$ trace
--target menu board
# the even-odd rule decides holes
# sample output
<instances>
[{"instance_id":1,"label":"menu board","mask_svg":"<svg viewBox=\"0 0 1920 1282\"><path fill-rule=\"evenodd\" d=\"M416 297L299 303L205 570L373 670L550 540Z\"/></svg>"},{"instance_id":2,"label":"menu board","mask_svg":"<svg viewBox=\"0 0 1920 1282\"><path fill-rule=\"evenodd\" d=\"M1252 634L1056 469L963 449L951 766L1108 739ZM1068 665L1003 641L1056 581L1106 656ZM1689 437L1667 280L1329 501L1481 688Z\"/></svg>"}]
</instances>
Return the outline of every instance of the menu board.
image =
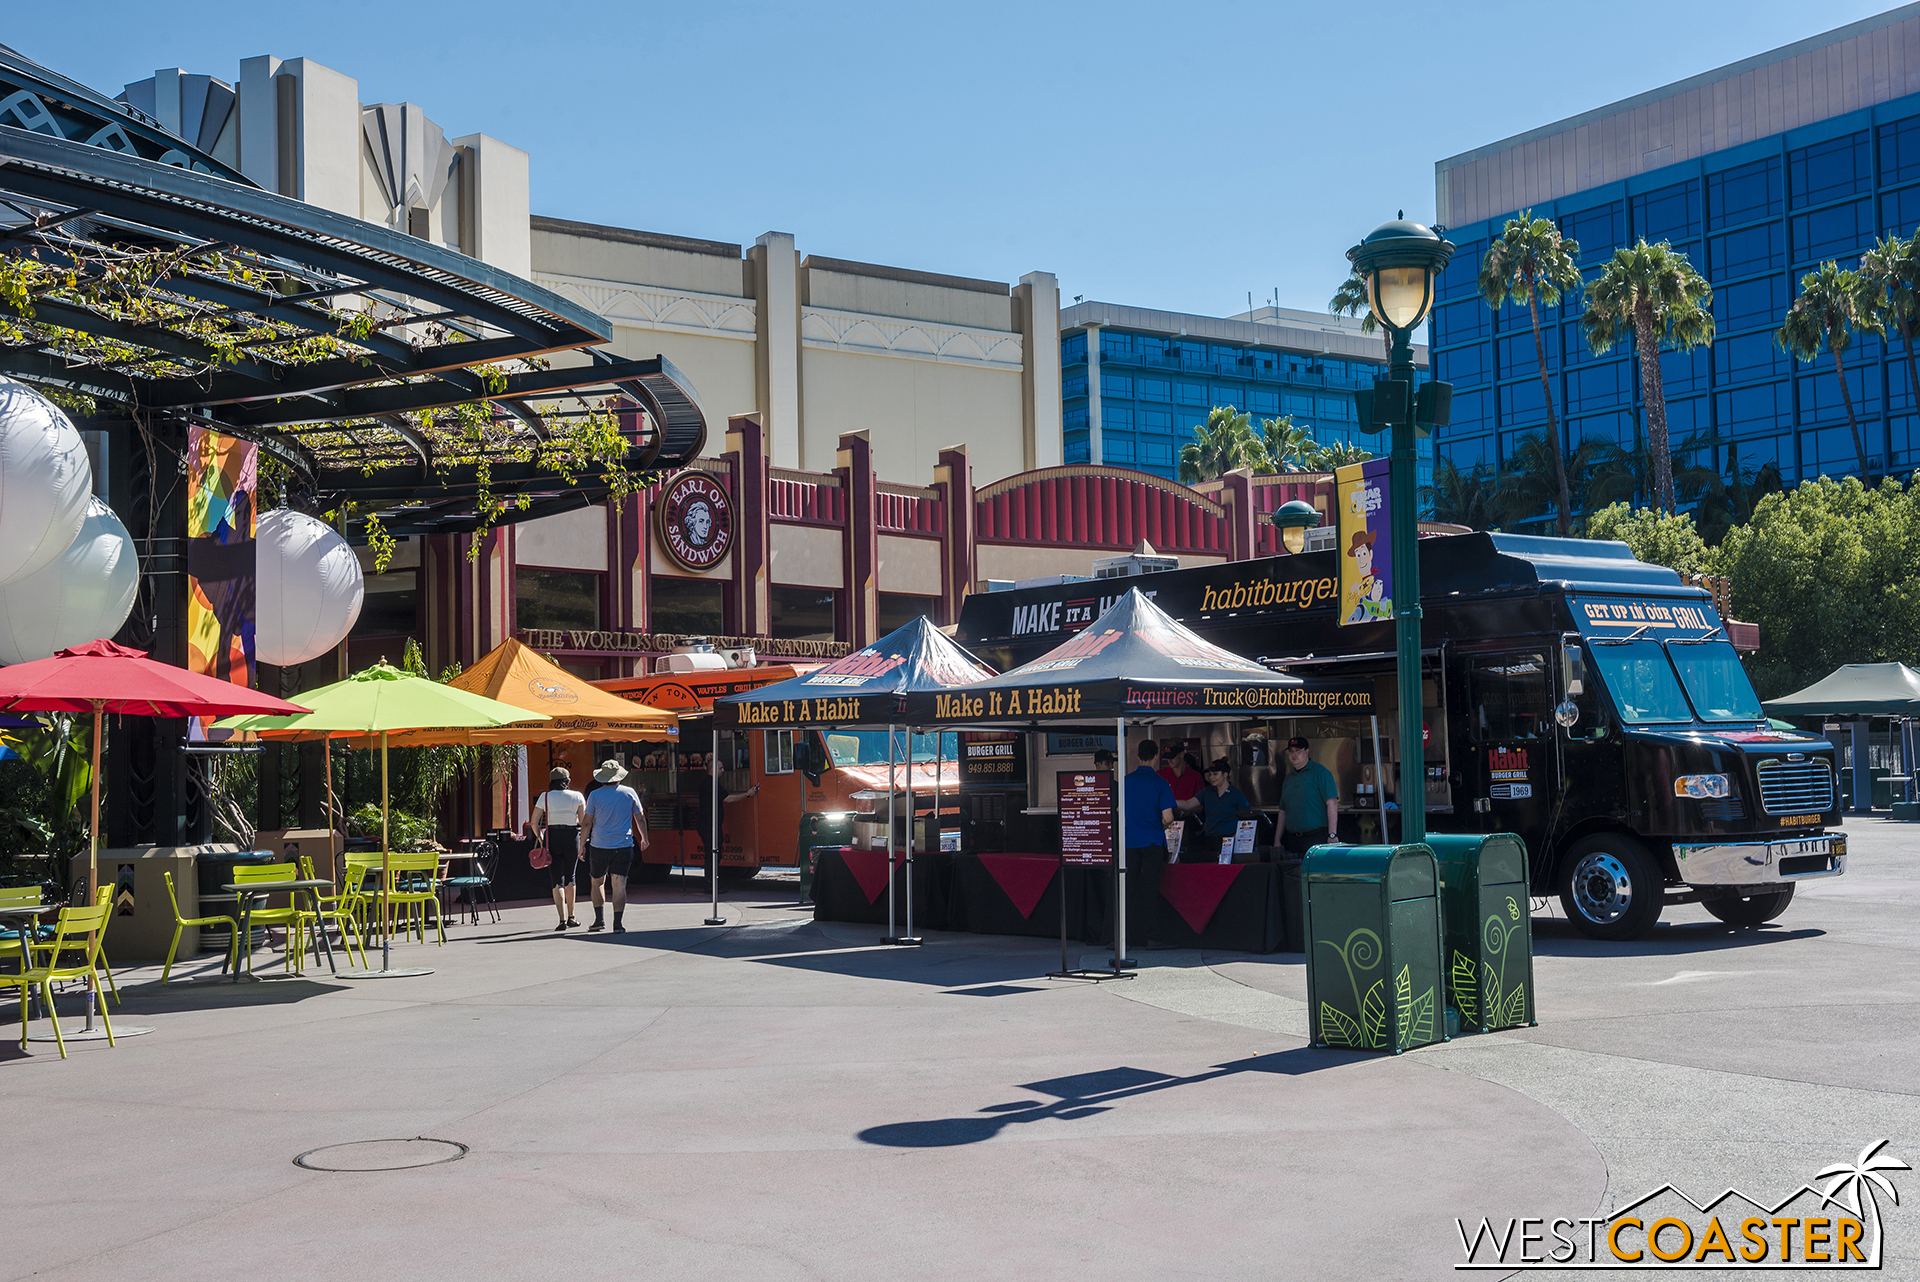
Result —
<instances>
[{"instance_id":1,"label":"menu board","mask_svg":"<svg viewBox=\"0 0 1920 1282\"><path fill-rule=\"evenodd\" d=\"M1114 777L1111 771L1061 772L1057 777L1063 859L1066 864L1087 866L1111 865L1114 855L1113 803Z\"/></svg>"}]
</instances>

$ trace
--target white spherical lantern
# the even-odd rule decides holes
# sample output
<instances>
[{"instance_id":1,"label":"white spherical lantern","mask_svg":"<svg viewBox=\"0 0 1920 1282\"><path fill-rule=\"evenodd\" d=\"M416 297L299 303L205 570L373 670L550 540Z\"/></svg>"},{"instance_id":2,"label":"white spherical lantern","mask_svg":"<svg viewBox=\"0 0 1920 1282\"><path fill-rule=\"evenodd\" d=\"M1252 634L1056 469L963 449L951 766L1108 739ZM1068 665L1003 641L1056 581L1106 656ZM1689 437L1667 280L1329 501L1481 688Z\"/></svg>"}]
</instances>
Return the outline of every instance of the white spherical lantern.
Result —
<instances>
[{"instance_id":1,"label":"white spherical lantern","mask_svg":"<svg viewBox=\"0 0 1920 1282\"><path fill-rule=\"evenodd\" d=\"M0 376L0 585L14 582L50 565L73 543L87 514L92 487L91 469L81 437L63 411L26 385Z\"/></svg>"},{"instance_id":2,"label":"white spherical lantern","mask_svg":"<svg viewBox=\"0 0 1920 1282\"><path fill-rule=\"evenodd\" d=\"M138 584L138 560L132 539L117 515L102 500L90 499L79 533L56 561L34 573L0 586L0 662L8 665L50 657L61 649L115 634L126 621L135 601Z\"/></svg>"},{"instance_id":3,"label":"white spherical lantern","mask_svg":"<svg viewBox=\"0 0 1920 1282\"><path fill-rule=\"evenodd\" d=\"M283 508L261 513L256 527L256 656L259 662L280 666L294 666L323 655L344 640L360 614L364 596L364 577L354 550L337 532L310 516Z\"/></svg>"}]
</instances>

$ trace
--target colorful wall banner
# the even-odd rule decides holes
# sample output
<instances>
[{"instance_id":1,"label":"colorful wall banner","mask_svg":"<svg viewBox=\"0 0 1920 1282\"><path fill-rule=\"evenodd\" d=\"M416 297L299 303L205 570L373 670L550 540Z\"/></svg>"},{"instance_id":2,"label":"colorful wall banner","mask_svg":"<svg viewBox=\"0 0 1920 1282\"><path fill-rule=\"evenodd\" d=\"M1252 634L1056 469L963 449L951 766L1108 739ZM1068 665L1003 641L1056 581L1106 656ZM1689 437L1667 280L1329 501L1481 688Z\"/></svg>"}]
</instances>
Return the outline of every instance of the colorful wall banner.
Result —
<instances>
[{"instance_id":1,"label":"colorful wall banner","mask_svg":"<svg viewBox=\"0 0 1920 1282\"><path fill-rule=\"evenodd\" d=\"M1338 521L1340 604L1338 620L1342 626L1392 619L1392 561L1388 498L1390 460L1382 458L1336 468L1334 472Z\"/></svg>"},{"instance_id":2,"label":"colorful wall banner","mask_svg":"<svg viewBox=\"0 0 1920 1282\"><path fill-rule=\"evenodd\" d=\"M224 436L196 424L189 428L187 456L188 512L187 568L189 579L188 624L188 669L251 688L255 682L257 447L252 443Z\"/></svg>"}]
</instances>

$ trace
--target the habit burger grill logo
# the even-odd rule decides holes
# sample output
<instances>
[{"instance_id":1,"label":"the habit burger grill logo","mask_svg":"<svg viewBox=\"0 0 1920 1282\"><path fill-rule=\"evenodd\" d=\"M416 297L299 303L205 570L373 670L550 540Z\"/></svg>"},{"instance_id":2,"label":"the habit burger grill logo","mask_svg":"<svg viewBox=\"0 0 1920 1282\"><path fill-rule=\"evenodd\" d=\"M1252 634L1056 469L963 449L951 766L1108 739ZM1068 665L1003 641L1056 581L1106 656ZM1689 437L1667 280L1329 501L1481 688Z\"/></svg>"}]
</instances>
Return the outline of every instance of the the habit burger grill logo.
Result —
<instances>
[{"instance_id":1,"label":"the habit burger grill logo","mask_svg":"<svg viewBox=\"0 0 1920 1282\"><path fill-rule=\"evenodd\" d=\"M716 479L701 471L687 471L668 482L658 502L660 535L667 551L674 560L689 570L706 571L718 563L731 547L733 512L731 500Z\"/></svg>"},{"instance_id":2,"label":"the habit burger grill logo","mask_svg":"<svg viewBox=\"0 0 1920 1282\"><path fill-rule=\"evenodd\" d=\"M1528 755L1527 749L1510 749L1500 747L1488 749L1489 781L1489 797L1501 800L1518 800L1531 798Z\"/></svg>"},{"instance_id":3,"label":"the habit burger grill logo","mask_svg":"<svg viewBox=\"0 0 1920 1282\"><path fill-rule=\"evenodd\" d=\"M878 678L906 663L906 656L897 654L885 654L868 647L856 652L803 678L803 685L860 686Z\"/></svg>"},{"instance_id":4,"label":"the habit burger grill logo","mask_svg":"<svg viewBox=\"0 0 1920 1282\"><path fill-rule=\"evenodd\" d=\"M1804 1184L1784 1198L1766 1201L1730 1188L1702 1204L1668 1183L1606 1217L1457 1220L1465 1261L1455 1269L1512 1272L1537 1269L1685 1270L1881 1270L1884 1233L1877 1201L1899 1202L1889 1172L1911 1170L1907 1163L1882 1152L1886 1139L1869 1145L1852 1161L1828 1165L1814 1176L1825 1185Z\"/></svg>"}]
</instances>

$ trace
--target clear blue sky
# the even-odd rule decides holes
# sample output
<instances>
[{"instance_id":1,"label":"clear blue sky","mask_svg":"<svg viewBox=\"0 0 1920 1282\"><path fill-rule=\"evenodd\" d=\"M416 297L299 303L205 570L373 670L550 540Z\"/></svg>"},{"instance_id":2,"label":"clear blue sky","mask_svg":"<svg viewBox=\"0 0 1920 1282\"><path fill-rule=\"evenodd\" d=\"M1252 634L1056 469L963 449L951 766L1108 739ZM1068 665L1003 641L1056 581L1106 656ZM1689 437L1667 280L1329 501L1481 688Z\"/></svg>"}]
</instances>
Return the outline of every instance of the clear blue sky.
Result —
<instances>
[{"instance_id":1,"label":"clear blue sky","mask_svg":"<svg viewBox=\"0 0 1920 1282\"><path fill-rule=\"evenodd\" d=\"M1773 0L1611 0L1604 3L1152 3L971 0L968 4L523 3L179 3L15 4L0 27L0 42L107 93L169 65L232 79L247 55L309 56L358 79L363 102L412 100L452 134L485 132L531 152L535 213L743 243L770 229L795 232L801 251L1006 281L1032 269L1056 272L1064 296L1223 315L1278 293L1284 306L1320 309L1345 274L1344 249L1397 210L1431 219L1435 160L1889 9L1891 4L1836 0L1819 6Z\"/></svg>"}]
</instances>

